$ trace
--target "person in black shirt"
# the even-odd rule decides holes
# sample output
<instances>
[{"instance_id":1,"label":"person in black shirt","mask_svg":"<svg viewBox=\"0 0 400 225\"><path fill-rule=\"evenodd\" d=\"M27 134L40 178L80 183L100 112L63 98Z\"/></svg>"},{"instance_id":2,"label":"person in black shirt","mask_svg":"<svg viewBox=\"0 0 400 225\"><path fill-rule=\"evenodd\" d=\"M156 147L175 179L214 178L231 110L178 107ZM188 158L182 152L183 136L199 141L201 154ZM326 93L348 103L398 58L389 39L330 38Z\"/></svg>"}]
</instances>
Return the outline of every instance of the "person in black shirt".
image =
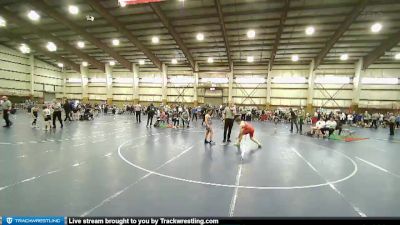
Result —
<instances>
[{"instance_id":1,"label":"person in black shirt","mask_svg":"<svg viewBox=\"0 0 400 225\"><path fill-rule=\"evenodd\" d=\"M155 114L155 108L152 102L148 107L147 110L148 119L147 120L147 126L145 127L149 127L149 121L150 123L150 127L152 126L153 118Z\"/></svg>"},{"instance_id":2,"label":"person in black shirt","mask_svg":"<svg viewBox=\"0 0 400 225\"><path fill-rule=\"evenodd\" d=\"M294 109L290 108L291 123L291 127L290 132L293 132L293 124L295 124L296 128L296 132L298 133L297 117L297 114L292 110Z\"/></svg>"},{"instance_id":3,"label":"person in black shirt","mask_svg":"<svg viewBox=\"0 0 400 225\"><path fill-rule=\"evenodd\" d=\"M65 102L63 106L65 113L65 117L64 121L67 121L67 119L70 121L72 121L70 116L71 112L72 111L71 106L68 101L69 100L65 100Z\"/></svg>"}]
</instances>

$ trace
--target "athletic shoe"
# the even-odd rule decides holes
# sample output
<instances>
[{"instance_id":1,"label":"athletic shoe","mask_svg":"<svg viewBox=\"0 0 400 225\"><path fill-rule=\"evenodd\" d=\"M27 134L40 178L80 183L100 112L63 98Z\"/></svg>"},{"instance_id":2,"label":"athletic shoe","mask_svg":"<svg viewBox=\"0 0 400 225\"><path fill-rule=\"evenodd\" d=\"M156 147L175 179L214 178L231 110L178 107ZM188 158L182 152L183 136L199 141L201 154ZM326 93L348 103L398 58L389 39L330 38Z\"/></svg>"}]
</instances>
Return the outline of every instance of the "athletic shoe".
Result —
<instances>
[{"instance_id":1,"label":"athletic shoe","mask_svg":"<svg viewBox=\"0 0 400 225\"><path fill-rule=\"evenodd\" d=\"M232 141L229 139L226 141L230 143Z\"/></svg>"},{"instance_id":2,"label":"athletic shoe","mask_svg":"<svg viewBox=\"0 0 400 225\"><path fill-rule=\"evenodd\" d=\"M259 150L262 146L260 145L258 145Z\"/></svg>"},{"instance_id":3,"label":"athletic shoe","mask_svg":"<svg viewBox=\"0 0 400 225\"><path fill-rule=\"evenodd\" d=\"M205 140L204 143L204 144L208 144L211 143Z\"/></svg>"},{"instance_id":4,"label":"athletic shoe","mask_svg":"<svg viewBox=\"0 0 400 225\"><path fill-rule=\"evenodd\" d=\"M209 144L213 145L217 144L215 142L211 141L210 140Z\"/></svg>"},{"instance_id":5,"label":"athletic shoe","mask_svg":"<svg viewBox=\"0 0 400 225\"><path fill-rule=\"evenodd\" d=\"M223 142L224 143L227 141L224 139Z\"/></svg>"}]
</instances>

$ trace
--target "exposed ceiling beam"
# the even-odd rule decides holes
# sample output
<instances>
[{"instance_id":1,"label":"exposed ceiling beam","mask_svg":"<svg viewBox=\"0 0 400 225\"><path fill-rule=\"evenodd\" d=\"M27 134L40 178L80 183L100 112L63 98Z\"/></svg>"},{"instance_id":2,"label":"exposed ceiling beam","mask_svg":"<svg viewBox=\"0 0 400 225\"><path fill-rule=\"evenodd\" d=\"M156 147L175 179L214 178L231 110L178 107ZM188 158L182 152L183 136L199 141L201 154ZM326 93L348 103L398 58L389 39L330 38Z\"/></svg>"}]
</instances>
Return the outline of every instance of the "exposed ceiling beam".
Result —
<instances>
[{"instance_id":1,"label":"exposed ceiling beam","mask_svg":"<svg viewBox=\"0 0 400 225\"><path fill-rule=\"evenodd\" d=\"M386 39L381 42L382 43L367 55L368 56L363 57L363 67L361 67L365 70L366 69L378 59L385 54L386 51L388 51L394 47L399 43L400 43L400 31L399 31L394 34L391 35Z\"/></svg>"},{"instance_id":2,"label":"exposed ceiling beam","mask_svg":"<svg viewBox=\"0 0 400 225\"><path fill-rule=\"evenodd\" d=\"M8 33L2 32L1 31L1 36L5 37L16 42L22 43L26 43L29 47L33 49L37 52L43 55L53 59L57 61L58 62L62 63L66 66L72 67L70 68L80 73L80 65L77 64L68 59L51 52L48 51L42 47L26 39L23 39L16 35Z\"/></svg>"},{"instance_id":3,"label":"exposed ceiling beam","mask_svg":"<svg viewBox=\"0 0 400 225\"><path fill-rule=\"evenodd\" d=\"M345 21L342 23L328 42L326 42L325 46L316 57L315 59L314 70L316 70L330 50L331 50L334 45L342 36L365 8L368 2L368 0L360 0L356 6L353 9L349 15L347 15Z\"/></svg>"},{"instance_id":4,"label":"exposed ceiling beam","mask_svg":"<svg viewBox=\"0 0 400 225\"><path fill-rule=\"evenodd\" d=\"M93 57L77 49L66 42L42 29L37 26L32 24L17 16L16 14L9 11L3 8L0 8L0 14L6 18L8 20L22 28L31 34L36 34L42 39L51 41L55 42L56 45L70 52L71 52L84 60L88 61L91 65L100 70L104 72L105 70L105 65L102 63L98 61Z\"/></svg>"},{"instance_id":5,"label":"exposed ceiling beam","mask_svg":"<svg viewBox=\"0 0 400 225\"><path fill-rule=\"evenodd\" d=\"M69 20L64 16L60 14L50 6L45 3L44 0L33 0L29 1L29 5L30 4L42 12L46 14L50 17L63 24L73 31L81 36L87 41L91 43L97 47L101 49L112 57L122 65L122 66L131 71L132 69L131 62L130 62L120 55L114 50L99 40L89 33L83 28L77 25L73 22Z\"/></svg>"},{"instance_id":6,"label":"exposed ceiling beam","mask_svg":"<svg viewBox=\"0 0 400 225\"><path fill-rule=\"evenodd\" d=\"M286 20L290 5L290 0L285 0L284 2L284 6L282 10L280 18L280 22L276 35L274 43L270 56L269 64L268 67L271 72L272 68L277 52L284 26Z\"/></svg>"},{"instance_id":7,"label":"exposed ceiling beam","mask_svg":"<svg viewBox=\"0 0 400 225\"><path fill-rule=\"evenodd\" d=\"M98 13L109 23L116 28L121 33L126 36L127 39L141 51L142 51L147 58L149 58L156 67L161 70L162 68L162 63L157 56L153 54L150 50L141 43L138 38L133 35L127 28L112 15L110 13L108 9L104 8L98 0L86 0L87 3Z\"/></svg>"},{"instance_id":8,"label":"exposed ceiling beam","mask_svg":"<svg viewBox=\"0 0 400 225\"><path fill-rule=\"evenodd\" d=\"M230 66L232 63L232 61L230 47L228 40L228 36L226 30L224 18L221 5L220 2L220 0L215 0L215 5L216 5L219 18L219 20L224 41L227 54L228 62Z\"/></svg>"},{"instance_id":9,"label":"exposed ceiling beam","mask_svg":"<svg viewBox=\"0 0 400 225\"><path fill-rule=\"evenodd\" d=\"M195 70L195 62L190 52L176 31L174 27L173 27L168 19L162 11L158 4L154 3L150 3L151 8L158 17L162 23L167 29L168 31L174 39L177 44L182 51L188 61L189 62L192 69Z\"/></svg>"}]
</instances>

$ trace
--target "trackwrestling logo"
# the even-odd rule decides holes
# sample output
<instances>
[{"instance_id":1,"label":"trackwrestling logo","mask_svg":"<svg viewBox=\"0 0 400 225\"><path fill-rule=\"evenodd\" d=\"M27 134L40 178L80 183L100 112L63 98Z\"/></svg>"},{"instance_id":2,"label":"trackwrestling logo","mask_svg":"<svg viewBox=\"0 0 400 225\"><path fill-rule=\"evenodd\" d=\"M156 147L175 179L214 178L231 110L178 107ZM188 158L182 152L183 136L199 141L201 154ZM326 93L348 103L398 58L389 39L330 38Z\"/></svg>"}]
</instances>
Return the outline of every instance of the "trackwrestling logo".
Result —
<instances>
[{"instance_id":1,"label":"trackwrestling logo","mask_svg":"<svg viewBox=\"0 0 400 225\"><path fill-rule=\"evenodd\" d=\"M3 216L1 218L4 225L64 225L65 221L65 217L56 217L52 216L48 217L21 217L15 216L11 217Z\"/></svg>"},{"instance_id":2,"label":"trackwrestling logo","mask_svg":"<svg viewBox=\"0 0 400 225\"><path fill-rule=\"evenodd\" d=\"M7 217L6 220L7 224L12 224L13 220L11 217Z\"/></svg>"}]
</instances>

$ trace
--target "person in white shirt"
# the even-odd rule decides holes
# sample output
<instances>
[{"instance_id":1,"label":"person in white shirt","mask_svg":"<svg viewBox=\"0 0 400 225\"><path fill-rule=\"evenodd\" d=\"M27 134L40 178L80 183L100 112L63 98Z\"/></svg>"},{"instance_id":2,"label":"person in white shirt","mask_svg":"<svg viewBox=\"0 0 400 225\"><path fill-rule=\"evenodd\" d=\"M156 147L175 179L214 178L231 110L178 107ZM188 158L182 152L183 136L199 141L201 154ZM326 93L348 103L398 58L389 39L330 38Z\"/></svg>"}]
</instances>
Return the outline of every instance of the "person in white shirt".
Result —
<instances>
[{"instance_id":1,"label":"person in white shirt","mask_svg":"<svg viewBox=\"0 0 400 225\"><path fill-rule=\"evenodd\" d=\"M42 113L45 123L45 125L44 130L46 131L50 130L51 126L51 111L47 106L43 106L43 110Z\"/></svg>"},{"instance_id":2,"label":"person in white shirt","mask_svg":"<svg viewBox=\"0 0 400 225\"><path fill-rule=\"evenodd\" d=\"M62 114L62 110L61 103L56 100L54 100L53 109L53 128L56 128L56 120L58 119L59 123L60 121L61 127L62 128L63 128L63 124L61 116Z\"/></svg>"},{"instance_id":3,"label":"person in white shirt","mask_svg":"<svg viewBox=\"0 0 400 225\"><path fill-rule=\"evenodd\" d=\"M381 113L379 116L379 126L382 126L384 121L384 115Z\"/></svg>"},{"instance_id":4,"label":"person in white shirt","mask_svg":"<svg viewBox=\"0 0 400 225\"><path fill-rule=\"evenodd\" d=\"M344 112L343 111L340 117L340 120L343 121L344 121L346 120L346 116Z\"/></svg>"},{"instance_id":5,"label":"person in white shirt","mask_svg":"<svg viewBox=\"0 0 400 225\"><path fill-rule=\"evenodd\" d=\"M315 126L316 127L312 127L311 132L311 134L323 135L323 132L322 131L325 127L326 126L325 122L322 118L322 116L319 121L318 120Z\"/></svg>"},{"instance_id":6,"label":"person in white shirt","mask_svg":"<svg viewBox=\"0 0 400 225\"><path fill-rule=\"evenodd\" d=\"M327 131L329 132L329 136L335 131L337 124L337 123L334 119L334 117L331 117L330 120L329 119L326 123L325 128L321 129L321 130L324 134L326 130Z\"/></svg>"},{"instance_id":7,"label":"person in white shirt","mask_svg":"<svg viewBox=\"0 0 400 225\"><path fill-rule=\"evenodd\" d=\"M353 121L353 116L350 112L347 117L347 121L349 125L352 125Z\"/></svg>"},{"instance_id":8,"label":"person in white shirt","mask_svg":"<svg viewBox=\"0 0 400 225\"><path fill-rule=\"evenodd\" d=\"M137 123L140 123L141 121L141 108L142 108L140 104L136 104L134 107L136 118Z\"/></svg>"}]
</instances>

